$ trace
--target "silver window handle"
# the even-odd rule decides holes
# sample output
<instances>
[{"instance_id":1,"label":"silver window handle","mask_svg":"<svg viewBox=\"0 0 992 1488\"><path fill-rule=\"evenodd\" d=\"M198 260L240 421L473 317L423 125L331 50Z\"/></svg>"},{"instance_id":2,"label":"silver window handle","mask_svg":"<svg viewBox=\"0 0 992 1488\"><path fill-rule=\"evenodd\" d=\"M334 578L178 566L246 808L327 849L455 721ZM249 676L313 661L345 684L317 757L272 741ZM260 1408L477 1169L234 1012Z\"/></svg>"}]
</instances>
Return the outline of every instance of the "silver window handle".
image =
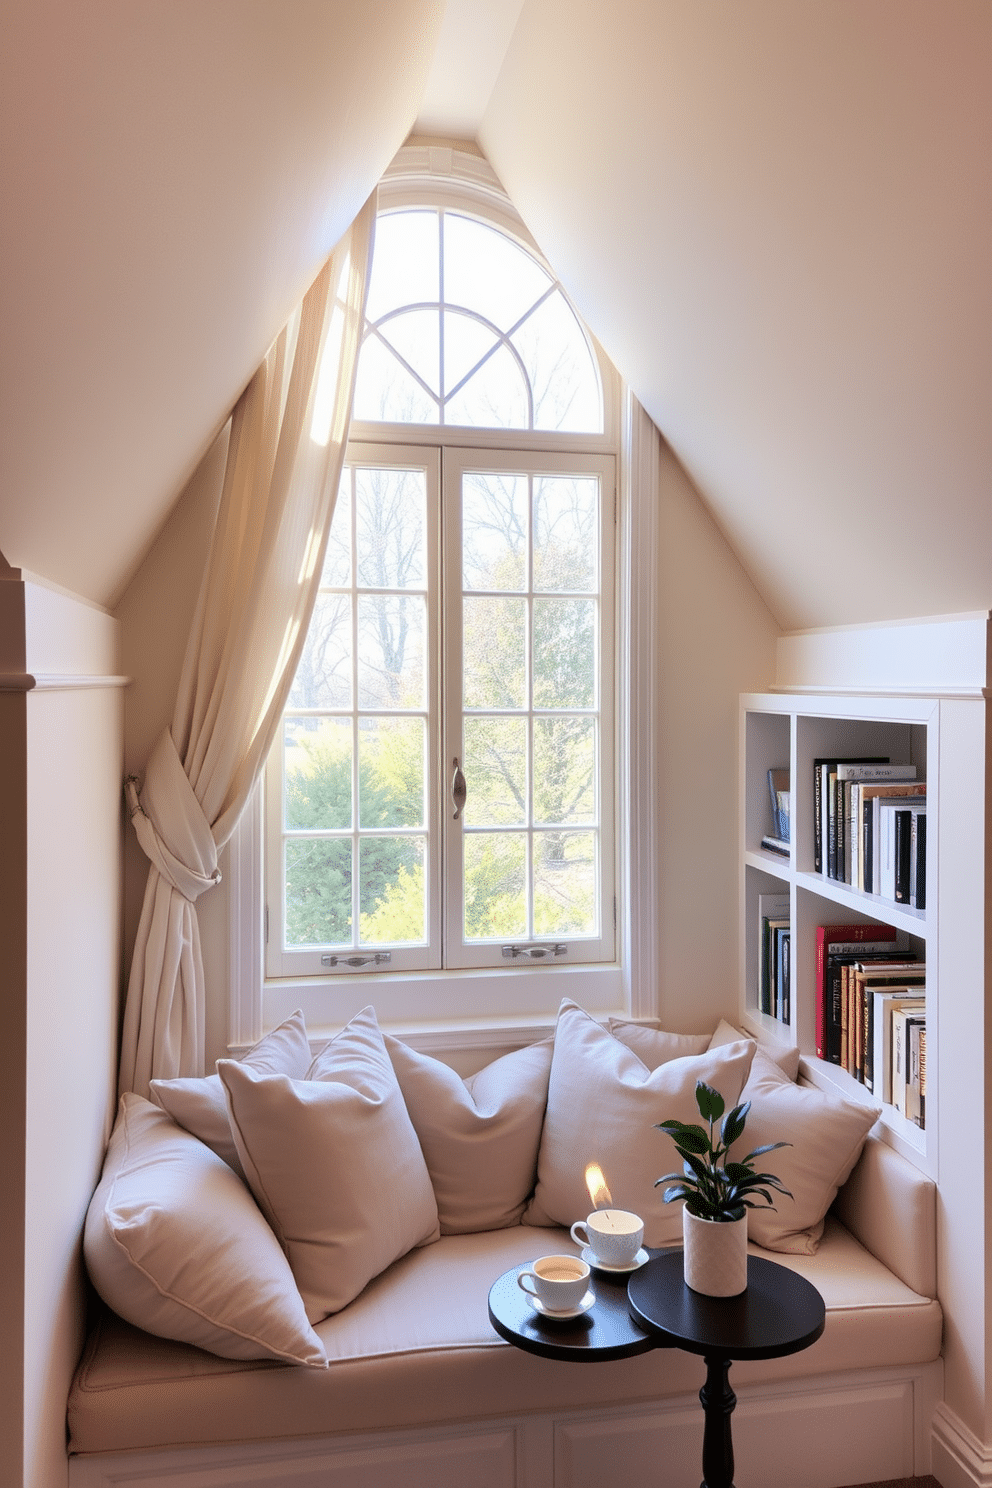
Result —
<instances>
[{"instance_id":1,"label":"silver window handle","mask_svg":"<svg viewBox=\"0 0 992 1488\"><path fill-rule=\"evenodd\" d=\"M461 815L467 799L467 786L464 774L460 768L458 759L456 756L453 760L453 773L451 787L451 796L456 809L453 814L453 819L457 820Z\"/></svg>"},{"instance_id":2,"label":"silver window handle","mask_svg":"<svg viewBox=\"0 0 992 1488\"><path fill-rule=\"evenodd\" d=\"M556 957L567 954L567 943L556 943L550 945L542 944L520 945L505 945L500 949L503 959L514 959L518 957L524 957L534 960L543 958L549 954Z\"/></svg>"},{"instance_id":3,"label":"silver window handle","mask_svg":"<svg viewBox=\"0 0 992 1488\"><path fill-rule=\"evenodd\" d=\"M321 964L332 967L339 965L347 965L355 968L371 964L376 965L391 962L391 952L381 952L367 955L353 955L349 956L327 955L321 955Z\"/></svg>"}]
</instances>

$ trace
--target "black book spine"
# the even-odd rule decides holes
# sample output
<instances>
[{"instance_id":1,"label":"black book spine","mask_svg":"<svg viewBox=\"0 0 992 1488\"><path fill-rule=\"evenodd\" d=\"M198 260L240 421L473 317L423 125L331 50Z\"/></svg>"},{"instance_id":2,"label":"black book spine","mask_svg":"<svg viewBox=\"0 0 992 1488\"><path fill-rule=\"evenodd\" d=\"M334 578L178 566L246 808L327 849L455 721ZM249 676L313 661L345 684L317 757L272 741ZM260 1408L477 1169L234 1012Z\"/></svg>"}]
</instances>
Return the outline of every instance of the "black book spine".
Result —
<instances>
[{"instance_id":1,"label":"black book spine","mask_svg":"<svg viewBox=\"0 0 992 1488\"><path fill-rule=\"evenodd\" d=\"M895 894L895 902L908 904L910 897L910 855L912 824L912 813L908 810L900 810L894 813Z\"/></svg>"},{"instance_id":2,"label":"black book spine","mask_svg":"<svg viewBox=\"0 0 992 1488\"><path fill-rule=\"evenodd\" d=\"M866 892L873 892L873 858L872 801L869 799L863 803L862 809L863 825L862 848L863 872L863 884Z\"/></svg>"},{"instance_id":3,"label":"black book spine","mask_svg":"<svg viewBox=\"0 0 992 1488\"><path fill-rule=\"evenodd\" d=\"M916 896L915 907L922 910L926 908L926 812L919 812L917 820L917 854L916 877Z\"/></svg>"}]
</instances>

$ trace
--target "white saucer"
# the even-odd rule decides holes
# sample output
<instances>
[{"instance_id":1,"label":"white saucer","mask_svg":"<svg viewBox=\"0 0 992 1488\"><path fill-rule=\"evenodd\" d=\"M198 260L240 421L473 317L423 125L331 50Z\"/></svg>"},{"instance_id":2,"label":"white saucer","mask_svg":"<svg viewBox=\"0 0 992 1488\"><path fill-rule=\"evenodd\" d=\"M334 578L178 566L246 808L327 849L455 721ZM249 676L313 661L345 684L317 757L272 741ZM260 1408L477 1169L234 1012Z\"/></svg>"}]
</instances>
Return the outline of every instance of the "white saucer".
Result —
<instances>
[{"instance_id":1,"label":"white saucer","mask_svg":"<svg viewBox=\"0 0 992 1488\"><path fill-rule=\"evenodd\" d=\"M526 1299L530 1305L539 1315L550 1320L568 1320L577 1318L588 1312L595 1303L595 1296L591 1288L585 1294L576 1308L565 1310L550 1310L536 1297L529 1292L525 1292Z\"/></svg>"},{"instance_id":2,"label":"white saucer","mask_svg":"<svg viewBox=\"0 0 992 1488\"><path fill-rule=\"evenodd\" d=\"M590 1247L586 1245L581 1252L581 1259L593 1268L604 1272L618 1274L625 1274L635 1271L645 1264L649 1258L647 1251L643 1248L639 1249L632 1262L625 1265L616 1266L607 1264L598 1258Z\"/></svg>"}]
</instances>

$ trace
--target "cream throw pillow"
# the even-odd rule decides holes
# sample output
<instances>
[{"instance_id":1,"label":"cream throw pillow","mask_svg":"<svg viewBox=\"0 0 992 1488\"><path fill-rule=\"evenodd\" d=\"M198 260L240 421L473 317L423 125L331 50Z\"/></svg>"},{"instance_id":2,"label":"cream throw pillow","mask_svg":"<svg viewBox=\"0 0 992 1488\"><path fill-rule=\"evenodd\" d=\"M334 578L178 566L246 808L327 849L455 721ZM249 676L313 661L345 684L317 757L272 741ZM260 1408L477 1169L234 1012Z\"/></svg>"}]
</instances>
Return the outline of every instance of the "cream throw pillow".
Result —
<instances>
[{"instance_id":1,"label":"cream throw pillow","mask_svg":"<svg viewBox=\"0 0 992 1488\"><path fill-rule=\"evenodd\" d=\"M306 1080L262 1074L244 1063L220 1060L217 1071L226 1091L231 1129L248 1183L285 1250L311 1323L341 1309L387 1266L414 1247L438 1238L437 1209L426 1165L371 1007L364 1010L317 1055Z\"/></svg>"},{"instance_id":2,"label":"cream throw pillow","mask_svg":"<svg viewBox=\"0 0 992 1488\"><path fill-rule=\"evenodd\" d=\"M794 1081L798 1076L800 1055L798 1048L769 1044L761 1045L761 1053L776 1064L790 1081ZM715 1048L738 1040L746 1035L725 1020L721 1020L709 1043L709 1048Z\"/></svg>"},{"instance_id":3,"label":"cream throw pillow","mask_svg":"<svg viewBox=\"0 0 992 1488\"><path fill-rule=\"evenodd\" d=\"M243 1184L223 1161L154 1105L132 1093L123 1095L99 1184L88 1209L83 1246L89 1274L99 1295L122 1317L151 1334L190 1343L227 1359L271 1359L322 1367L328 1363L322 1342L310 1326L288 1263L276 1239Z\"/></svg>"},{"instance_id":4,"label":"cream throw pillow","mask_svg":"<svg viewBox=\"0 0 992 1488\"><path fill-rule=\"evenodd\" d=\"M154 1079L150 1082L151 1098L182 1127L197 1137L228 1163L240 1177L244 1175L231 1132L224 1089L219 1077L215 1074L207 1077L164 1080ZM263 1074L284 1074L296 1079L304 1079L312 1059L302 1011L298 1011L272 1030L242 1056L240 1061Z\"/></svg>"},{"instance_id":5,"label":"cream throw pillow","mask_svg":"<svg viewBox=\"0 0 992 1488\"><path fill-rule=\"evenodd\" d=\"M552 1052L551 1038L500 1057L465 1080L440 1061L419 1053L393 1037L383 1038L424 1155L437 1202L441 1234L456 1234L504 1228L518 1224L535 1182L537 1158L547 1098Z\"/></svg>"},{"instance_id":6,"label":"cream throw pillow","mask_svg":"<svg viewBox=\"0 0 992 1488\"><path fill-rule=\"evenodd\" d=\"M770 1250L791 1254L816 1254L823 1229L824 1218L841 1185L846 1181L859 1157L869 1131L881 1109L846 1100L840 1095L791 1082L777 1065L758 1048L741 1099L752 1103L743 1135L730 1150L731 1161L769 1142L786 1141L793 1145L766 1154L755 1161L758 1170L774 1173L794 1198L773 1194L775 1211L759 1206L748 1211L748 1239Z\"/></svg>"},{"instance_id":7,"label":"cream throw pillow","mask_svg":"<svg viewBox=\"0 0 992 1488\"><path fill-rule=\"evenodd\" d=\"M711 1034L677 1034L651 1028L626 1020L611 1018L606 1022L609 1031L636 1054L650 1071L675 1058L695 1056L706 1051L711 1046ZM738 1038L745 1037L739 1033Z\"/></svg>"},{"instance_id":8,"label":"cream throw pillow","mask_svg":"<svg viewBox=\"0 0 992 1488\"><path fill-rule=\"evenodd\" d=\"M574 1003L565 1000L560 1010L555 1033L546 1117L538 1161L538 1184L522 1222L538 1226L570 1223L586 1216L592 1207L584 1179L585 1164L593 1160L601 1165L616 1207L631 1210L645 1219L645 1245L654 1246L676 1243L681 1239L681 1204L666 1205L654 1180L679 1166L672 1140L654 1128L656 1123L672 1118L688 1122L699 1121L694 1088L700 1079L720 1090L729 1108L736 1103L749 1071L755 1044L746 1040L698 1055L673 1059L651 1072L634 1053Z\"/></svg>"}]
</instances>

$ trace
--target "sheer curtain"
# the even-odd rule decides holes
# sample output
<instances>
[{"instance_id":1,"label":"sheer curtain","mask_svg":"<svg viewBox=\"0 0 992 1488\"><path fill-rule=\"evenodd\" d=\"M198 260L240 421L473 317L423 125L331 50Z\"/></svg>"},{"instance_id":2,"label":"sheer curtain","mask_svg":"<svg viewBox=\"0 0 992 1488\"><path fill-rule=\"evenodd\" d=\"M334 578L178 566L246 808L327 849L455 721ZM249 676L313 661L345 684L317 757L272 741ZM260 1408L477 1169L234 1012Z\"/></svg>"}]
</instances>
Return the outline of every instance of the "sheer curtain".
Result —
<instances>
[{"instance_id":1,"label":"sheer curtain","mask_svg":"<svg viewBox=\"0 0 992 1488\"><path fill-rule=\"evenodd\" d=\"M347 437L373 241L376 203L372 197L352 224L250 382L233 413L223 491L172 720L151 753L140 794L133 778L126 783L132 820L150 865L126 999L119 1088L147 1095L149 1079L203 1073L205 990L195 900L220 879L217 861L258 776L293 681L319 582Z\"/></svg>"}]
</instances>

